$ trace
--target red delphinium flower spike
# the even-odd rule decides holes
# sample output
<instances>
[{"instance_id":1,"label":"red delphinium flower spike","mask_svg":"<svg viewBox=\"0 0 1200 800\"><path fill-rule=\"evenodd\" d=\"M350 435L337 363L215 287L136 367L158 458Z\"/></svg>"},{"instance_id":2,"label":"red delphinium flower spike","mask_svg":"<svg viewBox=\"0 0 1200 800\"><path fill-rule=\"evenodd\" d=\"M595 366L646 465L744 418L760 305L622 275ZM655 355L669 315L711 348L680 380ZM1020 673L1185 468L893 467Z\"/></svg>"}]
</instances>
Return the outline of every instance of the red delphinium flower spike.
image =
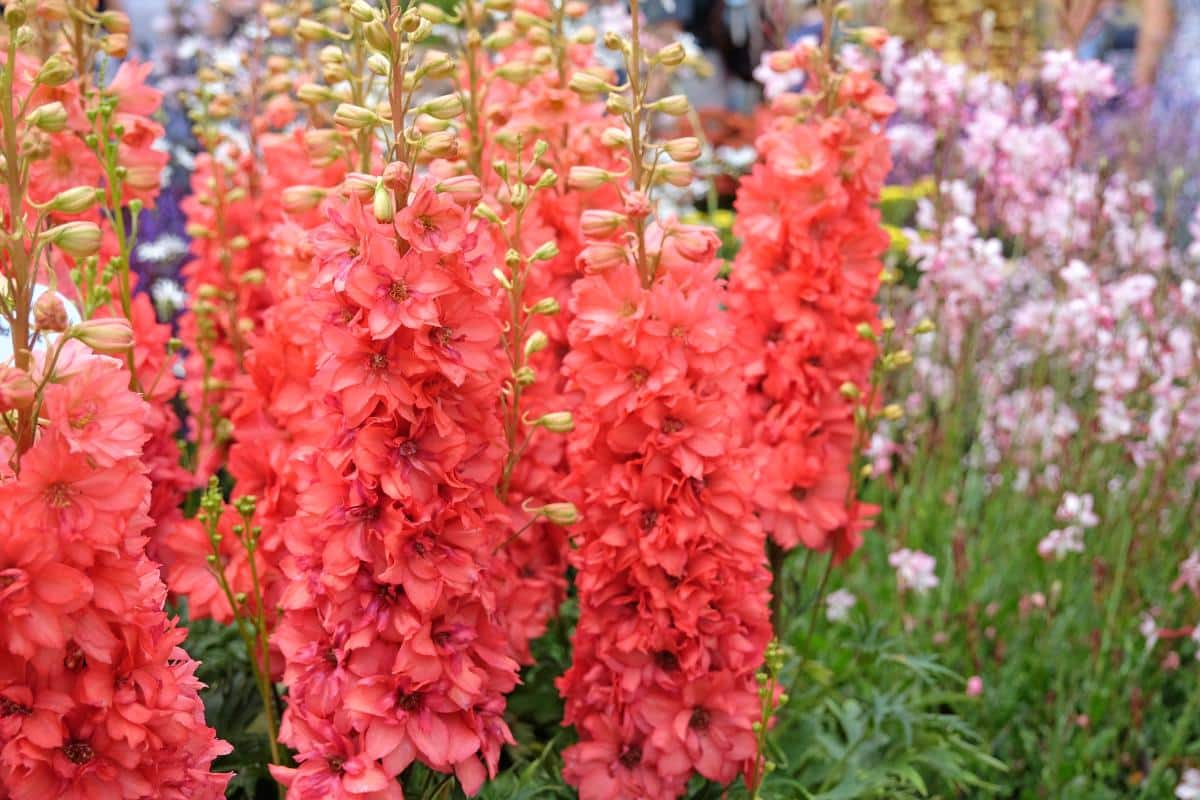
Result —
<instances>
[{"instance_id":1,"label":"red delphinium flower spike","mask_svg":"<svg viewBox=\"0 0 1200 800\"><path fill-rule=\"evenodd\" d=\"M731 317L720 310L724 294L716 278L716 234L702 232L709 249L697 259L685 257L670 243L674 236L697 236L698 230L672 226L658 256L658 276L649 288L615 271L583 278L575 286L571 345L563 367L582 399L576 411L578 428L570 448L572 475L583 496L578 550L574 553L580 609L572 666L559 684L567 701L566 720L576 726L582 743L566 750L566 775L584 798L678 797L694 771L719 782L730 782L757 753L752 726L760 714L755 676L771 633L768 615L770 577L765 565L763 532L752 512L753 466L735 415L745 406Z\"/></svg>"},{"instance_id":2,"label":"red delphinium flower spike","mask_svg":"<svg viewBox=\"0 0 1200 800\"><path fill-rule=\"evenodd\" d=\"M494 255L478 221L421 177L413 183L411 208L437 211L430 223L441 231L426 250L404 238L419 214L390 225L377 222L370 203L353 196L328 200L327 223L312 233L318 288L303 311L319 329L322 345L313 381L324 400L310 413L323 435L320 451L310 451L299 466L297 512L284 526L286 588L276 641L284 656L289 699L280 738L298 751L299 770L281 774L297 797L393 797L396 776L415 760L456 775L471 794L496 770L500 746L512 739L503 720L504 696L516 683L516 669L497 610L489 568L493 552L509 528L493 490L499 471L498 384L502 369L495 295L487 269ZM411 293L363 291L383 271L404 281ZM375 311L409 303L386 327L370 324ZM458 240L453 252L441 252L435 242ZM345 262L349 250L357 250L361 257ZM341 249L329 246L336 238L348 243Z\"/></svg>"},{"instance_id":3,"label":"red delphinium flower spike","mask_svg":"<svg viewBox=\"0 0 1200 800\"><path fill-rule=\"evenodd\" d=\"M802 96L784 95L776 99L757 145L761 160L739 186L735 232L744 242L733 267L729 297L747 359L746 376L750 383L750 426L758 449L760 478L755 491L755 507L767 531L779 546L830 550L839 561L858 547L874 509L855 499L852 469L859 437L854 416L856 402L870 402L870 374L878 352L873 337L862 335L862 329L878 330L877 294L888 240L875 205L891 161L883 126L894 105L881 86L864 73L848 73L831 84L821 80L826 66L804 44L776 59L784 65L811 66L809 84L818 87ZM846 397L847 384L856 390Z\"/></svg>"},{"instance_id":4,"label":"red delphinium flower spike","mask_svg":"<svg viewBox=\"0 0 1200 800\"><path fill-rule=\"evenodd\" d=\"M0 485L0 611L7 623L0 629L0 795L16 800L116 798L220 798L229 776L209 773L212 760L230 750L205 724L194 663L180 647L186 633L164 614L165 588L145 550L150 488L141 454L146 406L128 387L128 376L117 359L92 354L76 341L64 344L42 408L49 422L22 458L20 475L5 475Z\"/></svg>"}]
</instances>

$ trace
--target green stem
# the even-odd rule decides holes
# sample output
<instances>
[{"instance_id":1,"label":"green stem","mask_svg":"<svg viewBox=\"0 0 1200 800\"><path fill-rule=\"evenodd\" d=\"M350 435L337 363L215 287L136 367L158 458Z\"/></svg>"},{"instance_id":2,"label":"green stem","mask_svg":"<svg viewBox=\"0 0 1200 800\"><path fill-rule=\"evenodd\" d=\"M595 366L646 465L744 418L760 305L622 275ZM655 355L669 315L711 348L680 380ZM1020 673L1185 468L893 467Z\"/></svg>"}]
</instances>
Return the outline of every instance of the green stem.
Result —
<instances>
[{"instance_id":1,"label":"green stem","mask_svg":"<svg viewBox=\"0 0 1200 800\"><path fill-rule=\"evenodd\" d=\"M1167 747L1155 761L1146 779L1142 782L1139 797L1150 797L1149 793L1160 775L1167 765L1178 753L1182 747L1187 736L1193 725L1194 719L1200 711L1200 692L1193 689L1189 694L1188 703L1183 712L1177 720Z\"/></svg>"}]
</instances>

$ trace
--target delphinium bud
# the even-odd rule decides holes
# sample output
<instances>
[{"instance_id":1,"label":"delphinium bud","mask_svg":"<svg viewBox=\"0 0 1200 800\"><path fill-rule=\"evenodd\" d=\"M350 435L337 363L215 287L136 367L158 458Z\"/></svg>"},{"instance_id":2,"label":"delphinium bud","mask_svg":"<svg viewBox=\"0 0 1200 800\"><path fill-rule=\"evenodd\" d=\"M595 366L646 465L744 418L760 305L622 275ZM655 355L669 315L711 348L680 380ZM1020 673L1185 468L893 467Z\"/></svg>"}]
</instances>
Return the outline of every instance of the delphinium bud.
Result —
<instances>
[{"instance_id":1,"label":"delphinium bud","mask_svg":"<svg viewBox=\"0 0 1200 800\"><path fill-rule=\"evenodd\" d=\"M647 105L650 109L674 116L682 116L688 113L690 109L690 103L685 95L669 95Z\"/></svg>"},{"instance_id":2,"label":"delphinium bud","mask_svg":"<svg viewBox=\"0 0 1200 800\"><path fill-rule=\"evenodd\" d=\"M76 187L59 192L48 204L48 208L53 211L66 214L78 214L90 208L103 197L103 191L92 187Z\"/></svg>"},{"instance_id":3,"label":"delphinium bud","mask_svg":"<svg viewBox=\"0 0 1200 800\"><path fill-rule=\"evenodd\" d=\"M74 221L53 227L43 232L41 238L57 247L72 257L81 258L93 255L98 251L101 239L101 230L94 222Z\"/></svg>"},{"instance_id":4,"label":"delphinium bud","mask_svg":"<svg viewBox=\"0 0 1200 800\"><path fill-rule=\"evenodd\" d=\"M66 307L58 293L53 291L46 291L34 302L34 316L36 329L40 331L57 332L64 331L68 324L68 317Z\"/></svg>"},{"instance_id":5,"label":"delphinium bud","mask_svg":"<svg viewBox=\"0 0 1200 800\"><path fill-rule=\"evenodd\" d=\"M101 318L84 321L73 326L66 331L66 335L76 338L97 352L108 354L120 354L132 347L134 340L132 328L127 320L119 318Z\"/></svg>"},{"instance_id":6,"label":"delphinium bud","mask_svg":"<svg viewBox=\"0 0 1200 800\"><path fill-rule=\"evenodd\" d=\"M525 344L524 351L527 356L544 350L548 344L548 338L544 332L540 331L534 331L527 339Z\"/></svg>"},{"instance_id":7,"label":"delphinium bud","mask_svg":"<svg viewBox=\"0 0 1200 800\"><path fill-rule=\"evenodd\" d=\"M61 102L54 101L37 107L27 114L26 121L31 125L43 131L51 133L60 132L65 129L68 119L67 110Z\"/></svg>"},{"instance_id":8,"label":"delphinium bud","mask_svg":"<svg viewBox=\"0 0 1200 800\"><path fill-rule=\"evenodd\" d=\"M580 166L575 166L570 169L568 180L568 187L575 190L584 191L596 189L612 181L615 176L610 172L596 167Z\"/></svg>"},{"instance_id":9,"label":"delphinium bud","mask_svg":"<svg viewBox=\"0 0 1200 800\"><path fill-rule=\"evenodd\" d=\"M555 525L565 526L573 524L580 519L580 515L574 503L564 502L545 504L539 510L539 514Z\"/></svg>"},{"instance_id":10,"label":"delphinium bud","mask_svg":"<svg viewBox=\"0 0 1200 800\"><path fill-rule=\"evenodd\" d=\"M549 431L557 433L568 433L574 431L574 421L572 413L564 410L560 412L551 412L543 415L533 422L534 424Z\"/></svg>"},{"instance_id":11,"label":"delphinium bud","mask_svg":"<svg viewBox=\"0 0 1200 800\"><path fill-rule=\"evenodd\" d=\"M342 103L337 108L334 115L334 121L341 126L351 130L358 130L377 124L381 121L379 115L369 109L348 103Z\"/></svg>"},{"instance_id":12,"label":"delphinium bud","mask_svg":"<svg viewBox=\"0 0 1200 800\"><path fill-rule=\"evenodd\" d=\"M546 297L536 302L529 310L531 314L550 316L559 313L560 309L560 305L558 300L552 297Z\"/></svg>"},{"instance_id":13,"label":"delphinium bud","mask_svg":"<svg viewBox=\"0 0 1200 800\"><path fill-rule=\"evenodd\" d=\"M702 153L700 140L695 137L682 137L669 140L663 144L663 148L672 159L677 162L689 162L698 159Z\"/></svg>"}]
</instances>

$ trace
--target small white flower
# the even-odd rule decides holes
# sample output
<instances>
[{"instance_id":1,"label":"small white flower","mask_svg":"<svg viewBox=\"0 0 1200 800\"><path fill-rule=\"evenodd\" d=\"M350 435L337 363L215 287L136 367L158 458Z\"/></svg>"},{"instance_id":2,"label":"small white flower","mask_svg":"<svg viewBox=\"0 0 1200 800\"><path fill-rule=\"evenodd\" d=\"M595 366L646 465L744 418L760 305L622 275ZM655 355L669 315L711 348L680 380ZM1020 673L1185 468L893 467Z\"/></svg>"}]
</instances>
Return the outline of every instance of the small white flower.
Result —
<instances>
[{"instance_id":1,"label":"small white flower","mask_svg":"<svg viewBox=\"0 0 1200 800\"><path fill-rule=\"evenodd\" d=\"M856 597L849 591L843 588L829 593L825 598L826 610L826 618L832 622L838 622L846 620L852 607L856 604Z\"/></svg>"},{"instance_id":2,"label":"small white flower","mask_svg":"<svg viewBox=\"0 0 1200 800\"><path fill-rule=\"evenodd\" d=\"M792 69L782 73L775 72L769 65L769 55L764 53L759 65L753 70L753 78L763 86L764 96L769 100L788 91L804 82L807 73L800 69Z\"/></svg>"},{"instance_id":3,"label":"small white flower","mask_svg":"<svg viewBox=\"0 0 1200 800\"><path fill-rule=\"evenodd\" d=\"M722 145L716 148L715 155L719 162L740 173L749 170L757 160L758 156L756 149L751 145L736 146Z\"/></svg>"},{"instance_id":4,"label":"small white flower","mask_svg":"<svg viewBox=\"0 0 1200 800\"><path fill-rule=\"evenodd\" d=\"M186 255L188 248L186 241L179 237L171 234L164 234L156 239L138 244L136 252L140 260L157 264L164 264L173 262Z\"/></svg>"},{"instance_id":5,"label":"small white flower","mask_svg":"<svg viewBox=\"0 0 1200 800\"><path fill-rule=\"evenodd\" d=\"M1084 552L1083 534L1084 532L1082 528L1073 525L1060 529L1051 530L1039 543L1037 549L1040 556L1044 559L1050 559L1061 560L1072 552Z\"/></svg>"},{"instance_id":6,"label":"small white flower","mask_svg":"<svg viewBox=\"0 0 1200 800\"><path fill-rule=\"evenodd\" d=\"M174 312L184 307L187 299L186 293L180 283L168 278L160 278L154 282L150 289L150 293L160 318L170 318Z\"/></svg>"},{"instance_id":7,"label":"small white flower","mask_svg":"<svg viewBox=\"0 0 1200 800\"><path fill-rule=\"evenodd\" d=\"M1096 526L1100 520L1094 512L1094 501L1091 494L1076 495L1070 492L1065 492L1056 512L1056 518L1062 521L1073 523L1083 528L1091 528Z\"/></svg>"},{"instance_id":8,"label":"small white flower","mask_svg":"<svg viewBox=\"0 0 1200 800\"><path fill-rule=\"evenodd\" d=\"M1200 800L1200 770L1191 768L1184 771L1182 778L1175 790L1175 797L1179 800Z\"/></svg>"},{"instance_id":9,"label":"small white flower","mask_svg":"<svg viewBox=\"0 0 1200 800\"><path fill-rule=\"evenodd\" d=\"M915 551L904 548L889 554L889 564L896 570L898 587L902 591L911 590L921 595L939 584L939 578L935 575L936 561L934 557L920 551Z\"/></svg>"},{"instance_id":10,"label":"small white flower","mask_svg":"<svg viewBox=\"0 0 1200 800\"><path fill-rule=\"evenodd\" d=\"M1156 620L1151 612L1143 612L1139 626L1139 631L1146 641L1146 646L1147 650L1153 648L1158 638L1158 626Z\"/></svg>"}]
</instances>

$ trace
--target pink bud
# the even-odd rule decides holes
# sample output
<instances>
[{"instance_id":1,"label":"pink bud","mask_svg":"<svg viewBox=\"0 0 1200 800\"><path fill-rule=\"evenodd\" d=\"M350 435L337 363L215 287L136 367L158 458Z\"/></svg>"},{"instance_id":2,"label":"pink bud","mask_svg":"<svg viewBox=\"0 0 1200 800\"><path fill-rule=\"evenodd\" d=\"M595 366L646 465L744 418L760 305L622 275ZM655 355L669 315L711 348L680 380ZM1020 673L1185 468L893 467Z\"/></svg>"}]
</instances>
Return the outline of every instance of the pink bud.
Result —
<instances>
[{"instance_id":1,"label":"pink bud","mask_svg":"<svg viewBox=\"0 0 1200 800\"><path fill-rule=\"evenodd\" d=\"M583 212L581 219L581 229L584 235L590 238L601 238L609 236L616 232L626 221L626 216L613 211L601 209L590 209Z\"/></svg>"},{"instance_id":2,"label":"pink bud","mask_svg":"<svg viewBox=\"0 0 1200 800\"><path fill-rule=\"evenodd\" d=\"M289 213L299 213L312 210L317 207L326 194L326 190L322 187L298 185L289 187L283 190L281 197L283 209Z\"/></svg>"},{"instance_id":3,"label":"pink bud","mask_svg":"<svg viewBox=\"0 0 1200 800\"><path fill-rule=\"evenodd\" d=\"M568 180L568 187L577 190L586 191L599 188L613 179L613 175L607 171L596 167L576 166L570 168Z\"/></svg>"},{"instance_id":4,"label":"pink bud","mask_svg":"<svg viewBox=\"0 0 1200 800\"><path fill-rule=\"evenodd\" d=\"M376 176L364 173L351 172L347 174L343 181L343 188L346 192L363 201L372 199L379 180Z\"/></svg>"},{"instance_id":5,"label":"pink bud","mask_svg":"<svg viewBox=\"0 0 1200 800\"><path fill-rule=\"evenodd\" d=\"M660 165L656 174L656 178L671 185L682 188L690 185L694 177L692 169L686 164L675 163Z\"/></svg>"},{"instance_id":6,"label":"pink bud","mask_svg":"<svg viewBox=\"0 0 1200 800\"><path fill-rule=\"evenodd\" d=\"M34 305L34 316L36 329L42 331L61 332L68 326L68 318L66 308L62 300L55 291L45 291L37 300Z\"/></svg>"},{"instance_id":7,"label":"pink bud","mask_svg":"<svg viewBox=\"0 0 1200 800\"><path fill-rule=\"evenodd\" d=\"M635 190L628 192L625 198L623 212L632 219L646 219L652 211L652 207L648 197L644 192Z\"/></svg>"},{"instance_id":8,"label":"pink bud","mask_svg":"<svg viewBox=\"0 0 1200 800\"><path fill-rule=\"evenodd\" d=\"M407 195L411 184L411 173L408 165L403 162L390 162L384 169L382 177L384 184L394 191Z\"/></svg>"},{"instance_id":9,"label":"pink bud","mask_svg":"<svg viewBox=\"0 0 1200 800\"><path fill-rule=\"evenodd\" d=\"M679 255L692 262L699 263L707 261L715 255L720 246L720 239L713 230L704 227L691 225L678 225L669 231L668 235L672 244Z\"/></svg>"},{"instance_id":10,"label":"pink bud","mask_svg":"<svg viewBox=\"0 0 1200 800\"><path fill-rule=\"evenodd\" d=\"M457 202L461 204L471 204L479 201L483 195L479 179L472 175L463 175L449 178L440 182L436 186L437 191L447 194Z\"/></svg>"},{"instance_id":11,"label":"pink bud","mask_svg":"<svg viewBox=\"0 0 1200 800\"><path fill-rule=\"evenodd\" d=\"M968 679L966 687L966 693L968 696L975 697L981 696L983 692L983 679L978 675L973 675Z\"/></svg>"},{"instance_id":12,"label":"pink bud","mask_svg":"<svg viewBox=\"0 0 1200 800\"><path fill-rule=\"evenodd\" d=\"M689 162L698 159L702 153L700 140L695 137L681 137L664 142L664 148L669 156L676 162Z\"/></svg>"},{"instance_id":13,"label":"pink bud","mask_svg":"<svg viewBox=\"0 0 1200 800\"><path fill-rule=\"evenodd\" d=\"M7 412L13 410L28 408L32 402L36 392L36 385L27 372L14 367L0 366L0 412Z\"/></svg>"},{"instance_id":14,"label":"pink bud","mask_svg":"<svg viewBox=\"0 0 1200 800\"><path fill-rule=\"evenodd\" d=\"M67 335L77 338L96 352L110 354L119 354L128 350L134 343L132 327L127 320L120 318L100 318L85 321L77 324L67 331Z\"/></svg>"},{"instance_id":15,"label":"pink bud","mask_svg":"<svg viewBox=\"0 0 1200 800\"><path fill-rule=\"evenodd\" d=\"M125 184L137 190L144 191L150 191L160 187L162 179L162 170L160 166L152 165L133 165L127 166L123 180Z\"/></svg>"},{"instance_id":16,"label":"pink bud","mask_svg":"<svg viewBox=\"0 0 1200 800\"><path fill-rule=\"evenodd\" d=\"M447 130L427 134L420 139L420 147L423 154L436 158L456 158L459 150L459 141L458 136L455 132Z\"/></svg>"},{"instance_id":17,"label":"pink bud","mask_svg":"<svg viewBox=\"0 0 1200 800\"><path fill-rule=\"evenodd\" d=\"M794 52L786 50L770 52L767 57L767 63L769 68L776 73L785 73L797 68L798 64Z\"/></svg>"},{"instance_id":18,"label":"pink bud","mask_svg":"<svg viewBox=\"0 0 1200 800\"><path fill-rule=\"evenodd\" d=\"M593 243L584 249L578 257L578 261L585 271L591 273L604 271L627 262L627 254L625 248L619 245L610 243Z\"/></svg>"}]
</instances>

